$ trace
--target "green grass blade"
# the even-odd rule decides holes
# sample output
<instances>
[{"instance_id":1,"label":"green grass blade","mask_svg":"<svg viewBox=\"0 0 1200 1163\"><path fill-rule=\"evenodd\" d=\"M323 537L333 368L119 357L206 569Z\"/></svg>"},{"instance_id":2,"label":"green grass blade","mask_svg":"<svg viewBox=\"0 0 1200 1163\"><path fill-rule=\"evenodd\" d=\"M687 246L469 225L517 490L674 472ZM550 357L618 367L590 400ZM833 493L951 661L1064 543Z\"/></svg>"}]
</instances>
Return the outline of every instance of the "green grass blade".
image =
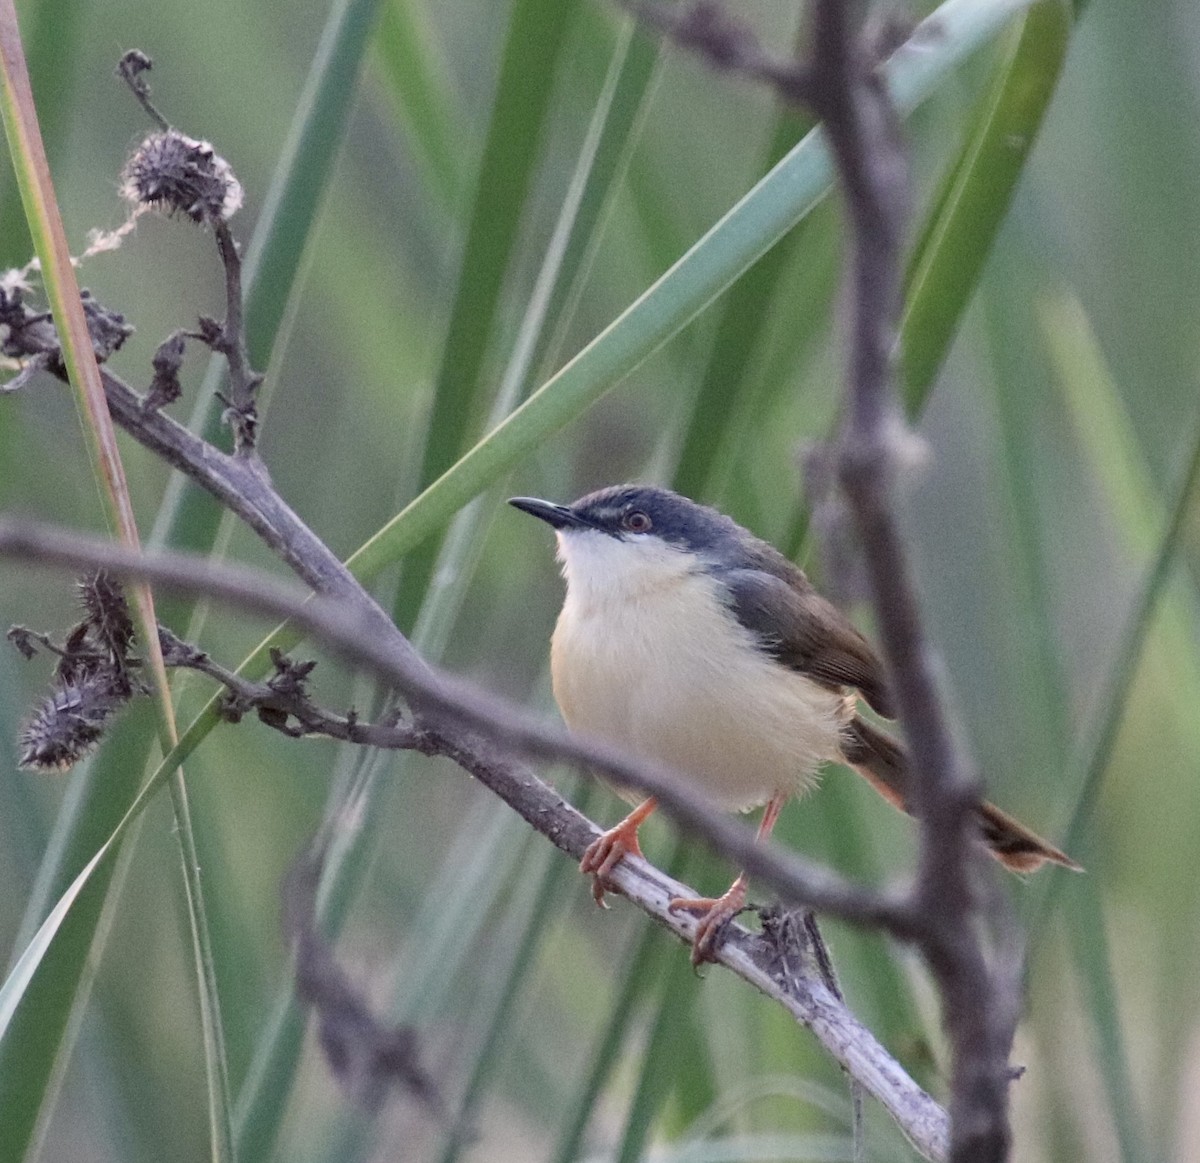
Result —
<instances>
[{"instance_id":1,"label":"green grass blade","mask_svg":"<svg viewBox=\"0 0 1200 1163\"><path fill-rule=\"evenodd\" d=\"M382 0L334 0L246 253L243 269L245 327L251 365L260 370L271 366L321 205L330 181L356 95L362 64ZM222 514L206 496L188 487L176 473L171 478L149 543L206 553L216 542ZM225 360L216 356L210 361L189 427L218 445L225 439L221 414L224 406L216 396L225 377ZM269 379L259 394L260 412L265 413L272 385ZM171 618L175 624L183 624L185 617Z\"/></svg>"},{"instance_id":2,"label":"green grass blade","mask_svg":"<svg viewBox=\"0 0 1200 1163\"><path fill-rule=\"evenodd\" d=\"M0 5L0 50L3 60L3 118L25 210L62 348L62 357L73 390L109 522L122 543L134 550L141 544L126 478L105 396L50 175L11 0L1 0ZM185 784L181 770L174 775L171 787L198 978L208 1096L210 1145L213 1160L230 1159L232 1148L228 1074L214 965ZM159 643L153 597L148 585L133 586L134 614L158 713L158 737L165 752L176 743L177 733L167 674ZM49 1043L39 1038L39 1049L46 1050ZM33 1122L28 1117L24 1124L32 1134Z\"/></svg>"},{"instance_id":3,"label":"green grass blade","mask_svg":"<svg viewBox=\"0 0 1200 1163\"><path fill-rule=\"evenodd\" d=\"M688 1052L679 1043L687 1036L692 1009L697 1003L700 980L686 957L677 955L666 960L662 968L656 996L657 1006L639 1077L635 1085L622 1139L616 1158L619 1163L633 1163L644 1156L654 1125L676 1085L680 1057Z\"/></svg>"},{"instance_id":4,"label":"green grass blade","mask_svg":"<svg viewBox=\"0 0 1200 1163\"><path fill-rule=\"evenodd\" d=\"M1071 798L1075 805L1062 842L1067 850L1082 848L1100 786L1107 770L1147 634L1173 564L1184 526L1200 501L1200 423L1196 425L1193 441L1155 548L1121 629L1113 660L1086 728L1082 732L1065 783L1074 788ZM1060 876L1045 880L1032 906L1029 929L1033 935L1050 917L1063 881ZM1047 331L1052 350L1064 318L1061 311ZM1081 337L1078 332L1067 340L1076 345ZM1075 363L1073 359L1062 366L1067 371ZM1071 352L1072 358L1079 352L1076 346Z\"/></svg>"},{"instance_id":5,"label":"green grass blade","mask_svg":"<svg viewBox=\"0 0 1200 1163\"><path fill-rule=\"evenodd\" d=\"M699 499L712 497L713 474L720 453L729 440L734 416L754 411L753 402L745 400L754 363L753 354L759 346L771 316L769 308L783 278L803 244L806 221L759 260L726 294L715 331L713 349L684 435L673 487L684 494ZM768 165L775 165L812 126L796 114L782 109L778 114L768 150Z\"/></svg>"},{"instance_id":6,"label":"green grass blade","mask_svg":"<svg viewBox=\"0 0 1200 1163\"><path fill-rule=\"evenodd\" d=\"M570 1106L551 1159L553 1163L572 1163L580 1157L587 1128L602 1092L617 1064L620 1052L642 999L654 981L667 970L667 957L677 957L677 952L654 925L641 921L634 951L621 959L624 967L610 1010L587 1071L581 1078ZM679 868L679 841L672 841L672 848L665 865L672 869Z\"/></svg>"},{"instance_id":7,"label":"green grass blade","mask_svg":"<svg viewBox=\"0 0 1200 1163\"><path fill-rule=\"evenodd\" d=\"M569 24L571 7L551 0L516 0L510 19L496 95L479 170L474 201L433 402L421 474L422 487L443 474L458 457L473 417L479 376L490 337L504 277L508 269L541 142L541 131L554 89L553 78Z\"/></svg>"},{"instance_id":8,"label":"green grass blade","mask_svg":"<svg viewBox=\"0 0 1200 1163\"><path fill-rule=\"evenodd\" d=\"M604 220L613 198L628 169L662 59L661 42L642 31L635 22L627 20L619 32L609 74L597 105L572 186L585 179L562 256L544 293L549 309L529 364L536 369L557 358L566 340L566 332L582 295L593 260L602 241Z\"/></svg>"},{"instance_id":9,"label":"green grass blade","mask_svg":"<svg viewBox=\"0 0 1200 1163\"><path fill-rule=\"evenodd\" d=\"M1129 466L1136 462L1137 450L1128 443L1117 449L1117 401L1080 315L1059 304L1039 303L1031 283L1014 261L1005 260L987 300L992 365L997 369L996 399L1012 519L1007 560L1024 593L1022 605L1026 615L1012 633L1021 636L1025 678L1023 720L1035 725L1033 749L1057 773L1067 766L1072 725L1068 702L1068 677L1057 641L1050 580L1044 558L1044 516L1036 488L1038 423L1043 411L1044 380L1026 338L1041 326L1053 349L1061 383L1099 479L1105 480L1115 505L1128 504ZM1117 1015L1115 985L1094 874L1076 879L1067 887L1069 941L1082 986L1085 1012L1091 1022L1099 1052L1097 1061L1125 1160L1146 1159L1139 1118L1129 1083L1130 1064ZM1136 522L1117 521L1126 528L1139 530L1161 526L1161 515L1144 508Z\"/></svg>"},{"instance_id":10,"label":"green grass blade","mask_svg":"<svg viewBox=\"0 0 1200 1163\"><path fill-rule=\"evenodd\" d=\"M1028 673L1020 688L1022 718L1034 727L1036 752L1058 771L1067 763L1071 725L1068 704L1069 683L1054 628L1055 615L1044 549L1045 514L1037 489L1038 428L1046 389L1036 347L1027 338L1037 331L1038 321L1032 306L1035 289L1020 260L997 254L995 279L990 280L984 300L990 365L995 369L994 396L1002 446L1002 461L1010 520L1007 527L1012 571L1028 616L1015 631Z\"/></svg>"},{"instance_id":11,"label":"green grass blade","mask_svg":"<svg viewBox=\"0 0 1200 1163\"><path fill-rule=\"evenodd\" d=\"M557 323L568 318L572 307L565 305L579 291L586 268L585 255L598 241L598 224L630 147L631 133L653 69L654 57L648 57L645 42L634 36L629 25L617 39L606 78L596 105L510 355L489 411L488 428L496 426L528 394L531 368L536 367Z\"/></svg>"},{"instance_id":12,"label":"green grass blade","mask_svg":"<svg viewBox=\"0 0 1200 1163\"><path fill-rule=\"evenodd\" d=\"M763 345L773 303L785 275L803 248L804 232L812 219L806 218L796 229L768 252L735 283L724 297L714 335L712 350L685 428L671 487L685 495L699 499L714 499L724 493L714 478L721 452L736 440L735 417L756 414L755 401L747 399L753 386L754 355ZM771 170L813 127L813 118L777 98L762 169ZM798 36L793 52L803 53L803 38ZM728 512L737 513L737 505L729 505Z\"/></svg>"},{"instance_id":13,"label":"green grass blade","mask_svg":"<svg viewBox=\"0 0 1200 1163\"><path fill-rule=\"evenodd\" d=\"M1115 1126L1123 1163L1146 1163L1157 1156L1147 1148L1133 1085L1129 1059L1122 1031L1117 999L1117 989L1099 887L1094 877L1072 878L1068 891L1069 907L1066 911L1071 950L1084 988L1084 1004L1091 1020L1096 1043L1095 1061L1102 1075L1108 1110Z\"/></svg>"},{"instance_id":14,"label":"green grass blade","mask_svg":"<svg viewBox=\"0 0 1200 1163\"><path fill-rule=\"evenodd\" d=\"M796 224L829 190L833 173L823 135L817 129L788 154L775 168L667 272L537 392L365 544L351 559L357 576L367 579L423 541L475 494L586 409L677 333ZM950 71L1024 6L1012 0L984 3L949 0L929 19L937 22L938 36L924 38L924 48L899 51L889 64L888 77L897 103L907 112L927 96Z\"/></svg>"},{"instance_id":15,"label":"green grass blade","mask_svg":"<svg viewBox=\"0 0 1200 1163\"><path fill-rule=\"evenodd\" d=\"M440 1159L440 1163L456 1163L469 1146L458 1129L473 1125L503 1055L509 1047L508 1036L519 998L530 983L536 958L548 933L548 923L562 901L567 884L561 863L547 846L539 844L537 853L529 853L517 881L519 898L508 912L509 919L504 928L511 935L499 959L503 980L495 998L482 1041L473 1059L470 1076L459 1104L458 1112Z\"/></svg>"},{"instance_id":16,"label":"green grass blade","mask_svg":"<svg viewBox=\"0 0 1200 1163\"><path fill-rule=\"evenodd\" d=\"M431 186L443 207L452 208L457 204L464 185L461 160L464 117L456 102L456 95L444 80L449 73L435 35L421 6L401 0L389 0L384 5L376 47L376 57L396 118L405 125Z\"/></svg>"},{"instance_id":17,"label":"green grass blade","mask_svg":"<svg viewBox=\"0 0 1200 1163\"><path fill-rule=\"evenodd\" d=\"M1087 723L1068 775L1075 806L1067 841L1082 847L1096 865L1087 885L1061 885L1063 916L1068 916L1071 945L1098 1051L1097 1059L1123 1158L1137 1160L1154 1157L1128 1080L1134 1071L1119 1019L1114 975L1094 877L1103 875L1108 846L1091 842L1089 825L1140 664L1152 669L1162 690L1155 699L1165 736L1175 733L1185 748L1193 741L1197 665L1190 645L1194 642L1194 605L1165 590L1169 569L1188 509L1195 509L1200 462L1200 422L1175 511L1168 514L1143 465L1143 454L1098 342L1077 299L1061 294L1040 301L1041 324L1072 420L1130 558L1147 557L1152 562L1134 599L1095 713ZM1173 903L1180 916L1191 916L1197 900L1189 885L1187 856L1181 854L1160 873L1163 885L1178 886ZM1182 949L1155 966L1164 981L1190 980L1191 950ZM1159 1036L1165 1059L1182 1054L1185 1038L1172 1022ZM1053 885L1037 903L1032 925L1040 931L1052 908Z\"/></svg>"},{"instance_id":18,"label":"green grass blade","mask_svg":"<svg viewBox=\"0 0 1200 1163\"><path fill-rule=\"evenodd\" d=\"M109 873L121 842L156 794L170 779L201 739L198 733L192 736L185 734L173 751L171 761L164 760L133 800L117 825L98 847L53 906L20 955L0 988L0 1044L4 1040L18 1012L18 1008L34 980L36 972L53 947L56 938L74 915L71 910L90 885L95 885L101 873ZM144 727L135 707L128 716L139 729ZM86 944L90 946L92 931L88 928L84 937Z\"/></svg>"},{"instance_id":19,"label":"green grass blade","mask_svg":"<svg viewBox=\"0 0 1200 1163\"><path fill-rule=\"evenodd\" d=\"M364 60L383 0L335 0L331 7L304 86L246 254L244 272L246 333L252 365L263 370L271 364L277 339L338 156L357 94Z\"/></svg>"},{"instance_id":20,"label":"green grass blade","mask_svg":"<svg viewBox=\"0 0 1200 1163\"><path fill-rule=\"evenodd\" d=\"M78 68L77 58L85 30L86 9L70 0L46 0L34 6L27 6L25 44L29 73L36 80L39 97L38 114L47 154L55 168L66 137L67 122ZM30 257L32 245L21 201L6 174L0 177L0 269L23 267Z\"/></svg>"},{"instance_id":21,"label":"green grass blade","mask_svg":"<svg viewBox=\"0 0 1200 1163\"><path fill-rule=\"evenodd\" d=\"M474 198L427 429L418 486L423 489L439 477L459 458L470 435L483 419L481 376L507 271L518 234L542 141L542 130L555 88L554 79L575 7L556 0L515 0L508 27L497 89L475 187ZM433 568L437 547L433 542L407 557L394 613L398 625L407 630L412 625Z\"/></svg>"},{"instance_id":22,"label":"green grass blade","mask_svg":"<svg viewBox=\"0 0 1200 1163\"><path fill-rule=\"evenodd\" d=\"M913 255L906 280L900 370L907 411L913 416L931 388L975 288L1037 137L1064 63L1072 25L1072 10L1067 0L1044 0L1031 6L1012 30L1010 51L980 105L969 141L948 173Z\"/></svg>"}]
</instances>

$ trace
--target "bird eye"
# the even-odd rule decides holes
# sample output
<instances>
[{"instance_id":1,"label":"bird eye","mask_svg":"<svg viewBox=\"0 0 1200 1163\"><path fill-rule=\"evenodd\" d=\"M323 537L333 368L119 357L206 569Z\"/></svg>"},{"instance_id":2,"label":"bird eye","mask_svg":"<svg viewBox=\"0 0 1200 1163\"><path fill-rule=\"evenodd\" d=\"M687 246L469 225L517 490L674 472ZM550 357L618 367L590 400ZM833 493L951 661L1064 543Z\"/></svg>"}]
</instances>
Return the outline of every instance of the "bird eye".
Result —
<instances>
[{"instance_id":1,"label":"bird eye","mask_svg":"<svg viewBox=\"0 0 1200 1163\"><path fill-rule=\"evenodd\" d=\"M628 530L635 533L643 533L649 531L652 526L651 518L644 512L639 510L633 510L624 515L622 524Z\"/></svg>"}]
</instances>

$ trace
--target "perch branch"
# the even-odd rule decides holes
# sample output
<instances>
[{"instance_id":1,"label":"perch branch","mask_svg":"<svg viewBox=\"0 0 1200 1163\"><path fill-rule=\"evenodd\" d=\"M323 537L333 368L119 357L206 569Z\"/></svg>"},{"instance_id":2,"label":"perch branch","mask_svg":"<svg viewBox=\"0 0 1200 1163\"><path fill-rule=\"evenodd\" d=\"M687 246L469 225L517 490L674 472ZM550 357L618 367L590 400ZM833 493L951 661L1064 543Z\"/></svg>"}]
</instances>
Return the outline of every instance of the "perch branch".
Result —
<instances>
[{"instance_id":1,"label":"perch branch","mask_svg":"<svg viewBox=\"0 0 1200 1163\"><path fill-rule=\"evenodd\" d=\"M913 917L903 900L860 888L784 850L755 845L752 830L715 812L667 770L631 761L610 747L554 729L518 708L424 665L414 668L406 654L381 638L376 621L361 609L319 596L314 597L256 572L177 554L133 555L110 543L20 523L0 520L0 555L72 569L97 567L189 594L201 593L274 618L290 618L336 654L407 696L421 715L420 725L396 741L425 753L449 757L506 802L535 829L577 860L600 830L528 769L506 757L505 751L565 759L597 770L619 784L639 786L658 795L662 806L676 821L774 888L785 901L808 905L860 924L880 925L911 940ZM815 974L783 973L776 944L734 925L718 952L719 961L785 1007L814 1033L827 1051L885 1107L920 1153L933 1160L945 1157L946 1116ZM616 888L686 943L692 941L695 919L669 911L669 900L691 891L641 860L625 860L612 875ZM488 737L463 733L464 726Z\"/></svg>"}]
</instances>

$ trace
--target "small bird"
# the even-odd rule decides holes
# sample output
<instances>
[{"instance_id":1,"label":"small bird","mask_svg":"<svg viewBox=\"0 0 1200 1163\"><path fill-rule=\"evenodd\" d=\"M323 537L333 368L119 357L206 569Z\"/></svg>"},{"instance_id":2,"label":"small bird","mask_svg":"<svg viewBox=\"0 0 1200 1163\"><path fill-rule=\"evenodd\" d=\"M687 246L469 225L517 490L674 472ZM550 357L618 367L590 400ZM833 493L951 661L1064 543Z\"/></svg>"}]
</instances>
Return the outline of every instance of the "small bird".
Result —
<instances>
[{"instance_id":1,"label":"small bird","mask_svg":"<svg viewBox=\"0 0 1200 1163\"><path fill-rule=\"evenodd\" d=\"M828 761L845 763L867 779L893 806L908 810L909 761L902 744L859 716L859 698L885 719L895 714L881 664L866 640L838 609L818 593L800 568L724 514L663 488L625 484L589 493L568 506L521 496L509 503L553 527L567 592L551 642L553 693L569 729L600 738L679 771L721 809L743 811L766 804L757 839L768 837L786 800L812 787L819 768ZM988 802L978 808L980 835L998 861L1016 872L1030 872L1048 862L1079 869L1069 857ZM657 806L652 796L589 846L580 865L593 878L593 896L602 905L609 875L626 854L641 855L637 830ZM670 908L698 916L693 963L712 960L724 926L745 905L747 878L743 871L721 898L675 899Z\"/></svg>"}]
</instances>

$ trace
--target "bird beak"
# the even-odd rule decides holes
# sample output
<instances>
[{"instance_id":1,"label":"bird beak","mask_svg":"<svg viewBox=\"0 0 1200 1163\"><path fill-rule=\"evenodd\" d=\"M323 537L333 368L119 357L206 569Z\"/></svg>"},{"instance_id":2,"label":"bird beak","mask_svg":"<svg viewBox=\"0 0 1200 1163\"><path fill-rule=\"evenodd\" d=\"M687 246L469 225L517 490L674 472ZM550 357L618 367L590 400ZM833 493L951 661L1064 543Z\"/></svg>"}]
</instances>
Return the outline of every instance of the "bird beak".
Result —
<instances>
[{"instance_id":1,"label":"bird beak","mask_svg":"<svg viewBox=\"0 0 1200 1163\"><path fill-rule=\"evenodd\" d=\"M570 507L535 498L523 497L510 498L508 503L518 509L544 521L557 530L562 530L579 528L590 529L595 527L592 523L576 514Z\"/></svg>"}]
</instances>

